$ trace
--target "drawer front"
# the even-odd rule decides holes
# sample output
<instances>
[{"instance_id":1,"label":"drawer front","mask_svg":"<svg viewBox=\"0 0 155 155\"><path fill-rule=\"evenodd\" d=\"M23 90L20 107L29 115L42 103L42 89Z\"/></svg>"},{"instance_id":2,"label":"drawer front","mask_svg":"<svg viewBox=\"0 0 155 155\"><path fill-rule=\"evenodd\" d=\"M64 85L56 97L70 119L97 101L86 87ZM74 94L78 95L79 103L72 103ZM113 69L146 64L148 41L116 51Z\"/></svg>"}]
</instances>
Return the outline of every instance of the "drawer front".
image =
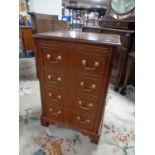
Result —
<instances>
[{"instance_id":1,"label":"drawer front","mask_svg":"<svg viewBox=\"0 0 155 155\"><path fill-rule=\"evenodd\" d=\"M62 108L55 106L46 104L46 110L47 114L51 119L62 120L63 116L63 112Z\"/></svg>"},{"instance_id":2,"label":"drawer front","mask_svg":"<svg viewBox=\"0 0 155 155\"><path fill-rule=\"evenodd\" d=\"M70 94L63 91L63 90L55 88L51 88L53 89L45 89L46 98L46 102L50 105L54 105L58 106L62 108L64 105L65 104L67 104L71 102L71 96Z\"/></svg>"},{"instance_id":3,"label":"drawer front","mask_svg":"<svg viewBox=\"0 0 155 155\"><path fill-rule=\"evenodd\" d=\"M114 21L116 22L111 21L113 22L110 21L108 22L104 22L104 25L105 27L116 28L128 29L129 25L127 22L122 22L116 21L118 22Z\"/></svg>"},{"instance_id":4,"label":"drawer front","mask_svg":"<svg viewBox=\"0 0 155 155\"><path fill-rule=\"evenodd\" d=\"M101 93L101 89L102 89L104 85L104 81L102 80L93 78L93 79L82 77L74 77L72 78L76 80L74 80L72 85L74 90L79 92L85 94L91 95L99 97Z\"/></svg>"},{"instance_id":5,"label":"drawer front","mask_svg":"<svg viewBox=\"0 0 155 155\"><path fill-rule=\"evenodd\" d=\"M46 85L53 86L62 87L66 88L64 87L68 87L68 79L67 75L61 72L49 70L45 70L44 73L44 77Z\"/></svg>"},{"instance_id":6,"label":"drawer front","mask_svg":"<svg viewBox=\"0 0 155 155\"><path fill-rule=\"evenodd\" d=\"M73 66L75 70L76 68L76 70L81 72L86 73L92 74L100 76L104 76L104 74L106 66L107 59L106 55L104 56L93 55L85 53L74 53L73 58Z\"/></svg>"},{"instance_id":7,"label":"drawer front","mask_svg":"<svg viewBox=\"0 0 155 155\"><path fill-rule=\"evenodd\" d=\"M89 114L95 114L97 112L98 102L97 104L97 99L92 98L88 97L79 96L75 96L73 101L73 105L74 105L77 111L83 112L87 112Z\"/></svg>"},{"instance_id":8,"label":"drawer front","mask_svg":"<svg viewBox=\"0 0 155 155\"><path fill-rule=\"evenodd\" d=\"M93 130L93 126L95 121L95 117L93 117L83 114L72 111L65 109L64 112L64 120L65 124L67 124L76 128L84 129L89 130Z\"/></svg>"},{"instance_id":9,"label":"drawer front","mask_svg":"<svg viewBox=\"0 0 155 155\"><path fill-rule=\"evenodd\" d=\"M67 62L69 62L65 59L67 59L67 54L66 56L67 52L66 54L61 48L56 48L52 47L54 48L42 48L43 58L43 65L47 67L54 67L65 68L67 66Z\"/></svg>"},{"instance_id":10,"label":"drawer front","mask_svg":"<svg viewBox=\"0 0 155 155\"><path fill-rule=\"evenodd\" d=\"M74 122L76 127L81 128L88 130L93 130L95 119L94 117L89 116L79 113L75 113L74 118Z\"/></svg>"}]
</instances>

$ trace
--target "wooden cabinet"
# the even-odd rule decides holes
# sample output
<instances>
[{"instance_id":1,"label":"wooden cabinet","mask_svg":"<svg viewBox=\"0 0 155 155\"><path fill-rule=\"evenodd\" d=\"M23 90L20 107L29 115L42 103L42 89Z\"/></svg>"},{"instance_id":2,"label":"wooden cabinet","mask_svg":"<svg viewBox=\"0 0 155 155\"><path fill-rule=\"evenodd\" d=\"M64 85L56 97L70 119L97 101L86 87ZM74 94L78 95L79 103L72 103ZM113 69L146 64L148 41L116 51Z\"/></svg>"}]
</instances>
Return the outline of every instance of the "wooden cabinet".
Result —
<instances>
[{"instance_id":1,"label":"wooden cabinet","mask_svg":"<svg viewBox=\"0 0 155 155\"><path fill-rule=\"evenodd\" d=\"M105 100L107 92L110 77L113 51L114 51L116 46L120 45L120 37L117 35L99 34L79 32L73 31L68 32L62 32L42 33L33 35L36 55L36 59L38 75L40 82L42 105L42 112L41 121L42 125L48 126L50 122L51 123L63 124L68 126L79 130L84 134L89 135L94 143L98 143L100 135L102 125L103 115L105 107Z\"/></svg>"},{"instance_id":2,"label":"wooden cabinet","mask_svg":"<svg viewBox=\"0 0 155 155\"><path fill-rule=\"evenodd\" d=\"M33 46L32 33L32 29L33 28L29 27L22 26L21 28L20 26L19 33L22 45L23 50L26 51L33 51Z\"/></svg>"}]
</instances>

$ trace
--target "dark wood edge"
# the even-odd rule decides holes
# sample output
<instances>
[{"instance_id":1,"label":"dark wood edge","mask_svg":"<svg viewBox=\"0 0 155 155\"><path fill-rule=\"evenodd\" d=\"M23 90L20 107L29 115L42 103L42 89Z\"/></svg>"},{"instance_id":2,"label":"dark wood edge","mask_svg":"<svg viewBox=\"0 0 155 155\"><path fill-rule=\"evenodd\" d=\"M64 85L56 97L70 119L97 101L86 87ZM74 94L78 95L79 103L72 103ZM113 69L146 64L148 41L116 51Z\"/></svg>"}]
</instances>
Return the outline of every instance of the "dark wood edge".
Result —
<instances>
[{"instance_id":1,"label":"dark wood edge","mask_svg":"<svg viewBox=\"0 0 155 155\"><path fill-rule=\"evenodd\" d=\"M103 28L103 32L105 30L111 31L115 31L119 32L128 33L134 34L135 32L135 30L124 30L120 29L108 28Z\"/></svg>"},{"instance_id":2,"label":"dark wood edge","mask_svg":"<svg viewBox=\"0 0 155 155\"><path fill-rule=\"evenodd\" d=\"M106 30L111 31L115 31L125 33L129 33L134 34L135 32L135 30L125 30L112 28L104 27L98 27L88 26L84 26L83 29L88 29L86 28L90 29L88 28L93 29L100 30L104 32Z\"/></svg>"},{"instance_id":3,"label":"dark wood edge","mask_svg":"<svg viewBox=\"0 0 155 155\"><path fill-rule=\"evenodd\" d=\"M119 19L104 19L100 21L105 22L116 22L127 23L125 22L130 23L135 23L135 20L133 19L121 19L123 20Z\"/></svg>"},{"instance_id":4,"label":"dark wood edge","mask_svg":"<svg viewBox=\"0 0 155 155\"><path fill-rule=\"evenodd\" d=\"M108 73L105 78L106 78L104 82L107 84L105 85L104 83L104 89L105 93L103 93L101 98L100 105L102 104L103 104L103 99L105 101L104 104L106 104L106 98L108 90L108 89L110 78L111 73L112 69L112 60L110 63L110 59L111 61L113 54L114 49L115 51L115 47L112 47L111 50L111 52L109 56L107 64L108 62L109 66L108 64L109 67L107 69L107 73ZM101 123L99 123L103 120L104 116L105 108L106 105L104 105L102 109L99 110L99 114L97 119L95 127L98 132L99 130L101 127L100 128ZM98 106L100 107L102 106Z\"/></svg>"},{"instance_id":5,"label":"dark wood edge","mask_svg":"<svg viewBox=\"0 0 155 155\"><path fill-rule=\"evenodd\" d=\"M31 36L34 38L39 39L50 39L54 40L58 41L56 40L64 41L65 38L65 41L73 42L77 42L84 43L93 44L106 45L117 46L121 45L121 44L120 40L119 42L106 42L96 41L81 39L79 39L75 38L77 39L72 38L62 37L48 36L43 35L39 34L35 34Z\"/></svg>"}]
</instances>

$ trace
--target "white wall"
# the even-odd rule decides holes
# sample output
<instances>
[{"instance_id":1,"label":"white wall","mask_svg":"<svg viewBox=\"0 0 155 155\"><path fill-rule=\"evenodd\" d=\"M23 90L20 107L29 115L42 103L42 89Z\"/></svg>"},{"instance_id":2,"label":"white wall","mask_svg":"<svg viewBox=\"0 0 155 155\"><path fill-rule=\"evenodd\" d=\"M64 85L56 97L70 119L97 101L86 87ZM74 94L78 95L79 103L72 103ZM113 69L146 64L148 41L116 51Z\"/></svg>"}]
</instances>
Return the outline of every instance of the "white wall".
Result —
<instances>
[{"instance_id":1,"label":"white wall","mask_svg":"<svg viewBox=\"0 0 155 155\"><path fill-rule=\"evenodd\" d=\"M31 10L29 10L36 13L40 13L54 15L58 15L59 17L59 19L61 19L62 13L62 0L30 0Z\"/></svg>"}]
</instances>

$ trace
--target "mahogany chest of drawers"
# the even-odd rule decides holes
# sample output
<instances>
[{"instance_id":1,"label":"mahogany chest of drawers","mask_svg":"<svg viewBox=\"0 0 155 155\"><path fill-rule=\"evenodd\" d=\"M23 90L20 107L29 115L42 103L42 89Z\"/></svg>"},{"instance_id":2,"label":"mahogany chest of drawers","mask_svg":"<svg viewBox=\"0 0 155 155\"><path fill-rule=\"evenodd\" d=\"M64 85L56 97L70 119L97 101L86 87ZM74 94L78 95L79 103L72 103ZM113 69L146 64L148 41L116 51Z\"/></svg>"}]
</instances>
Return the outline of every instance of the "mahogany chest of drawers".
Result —
<instances>
[{"instance_id":1,"label":"mahogany chest of drawers","mask_svg":"<svg viewBox=\"0 0 155 155\"><path fill-rule=\"evenodd\" d=\"M116 46L120 45L120 37L117 35L100 34L80 32L70 31L65 32L56 32L40 33L33 35L34 39L35 49L36 55L37 73L39 78L42 104L42 112L41 121L42 125L48 126L50 124L54 123L66 125L73 128L81 131L84 135L89 135L93 143L98 143L100 135L103 120L103 116L105 107L105 100L107 92L111 70L112 58L113 51Z\"/></svg>"}]
</instances>

